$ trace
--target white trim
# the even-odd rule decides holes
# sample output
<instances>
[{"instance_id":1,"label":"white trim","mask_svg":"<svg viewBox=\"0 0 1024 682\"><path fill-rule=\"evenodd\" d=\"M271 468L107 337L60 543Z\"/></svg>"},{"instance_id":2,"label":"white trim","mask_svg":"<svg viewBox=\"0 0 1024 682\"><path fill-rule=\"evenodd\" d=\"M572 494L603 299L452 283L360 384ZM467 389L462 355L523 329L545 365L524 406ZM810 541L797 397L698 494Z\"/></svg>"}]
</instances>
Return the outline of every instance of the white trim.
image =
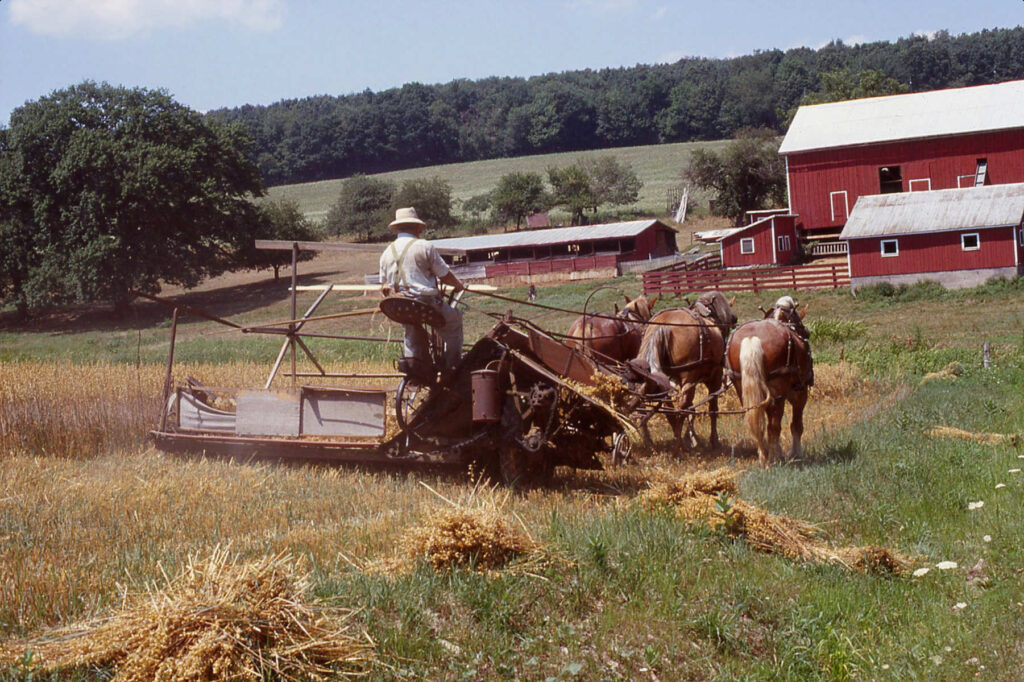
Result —
<instances>
[{"instance_id":1,"label":"white trim","mask_svg":"<svg viewBox=\"0 0 1024 682\"><path fill-rule=\"evenodd\" d=\"M852 262L850 245L851 244L847 243L846 256L847 254L847 273L852 281L853 276L852 267Z\"/></svg>"},{"instance_id":2,"label":"white trim","mask_svg":"<svg viewBox=\"0 0 1024 682\"><path fill-rule=\"evenodd\" d=\"M773 264L778 264L778 255L776 247L775 238L775 226L774 219L772 219L771 224L772 255L773 260Z\"/></svg>"},{"instance_id":3,"label":"white trim","mask_svg":"<svg viewBox=\"0 0 1024 682\"><path fill-rule=\"evenodd\" d=\"M969 251L980 250L981 246L980 239L980 234L977 232L973 232L969 233L961 233L961 247L963 251ZM977 245L973 247L968 247L965 243L965 238L974 236Z\"/></svg>"},{"instance_id":4,"label":"white trim","mask_svg":"<svg viewBox=\"0 0 1024 682\"><path fill-rule=\"evenodd\" d=\"M843 194L845 213L843 220L848 220L850 213L848 199L848 194L846 190L839 191L830 192L830 202L831 218L833 222L837 220L835 209L835 203L833 199L835 195Z\"/></svg>"},{"instance_id":5,"label":"white trim","mask_svg":"<svg viewBox=\"0 0 1024 682\"><path fill-rule=\"evenodd\" d=\"M880 239L880 251L881 257L897 257L899 254L899 242L898 238L892 238L888 239ZM888 242L895 244L896 250L894 253L885 253L885 244Z\"/></svg>"},{"instance_id":6,"label":"white trim","mask_svg":"<svg viewBox=\"0 0 1024 682\"><path fill-rule=\"evenodd\" d=\"M789 165L789 160L788 156L784 156L786 179L787 205L789 211L791 214L793 205L792 200L792 194L790 182Z\"/></svg>"},{"instance_id":7,"label":"white trim","mask_svg":"<svg viewBox=\"0 0 1024 682\"><path fill-rule=\"evenodd\" d=\"M960 189L975 187L975 182L976 174L971 174L967 175L957 175L957 188ZM969 184L965 185L961 183L965 179L969 179Z\"/></svg>"},{"instance_id":8,"label":"white trim","mask_svg":"<svg viewBox=\"0 0 1024 682\"><path fill-rule=\"evenodd\" d=\"M931 191L931 182L930 178L920 178L908 180L908 188L910 192L919 191ZM926 186L924 190L919 189L917 190L914 189L914 183L926 183Z\"/></svg>"},{"instance_id":9,"label":"white trim","mask_svg":"<svg viewBox=\"0 0 1024 682\"><path fill-rule=\"evenodd\" d=\"M779 251L784 251L788 252L792 251L791 236L786 234L776 236L776 241Z\"/></svg>"},{"instance_id":10,"label":"white trim","mask_svg":"<svg viewBox=\"0 0 1024 682\"><path fill-rule=\"evenodd\" d=\"M740 248L740 255L750 255L755 254L756 251L754 238L750 237L746 238L742 238L739 240ZM749 242L750 248L749 252L744 250L744 242Z\"/></svg>"}]
</instances>

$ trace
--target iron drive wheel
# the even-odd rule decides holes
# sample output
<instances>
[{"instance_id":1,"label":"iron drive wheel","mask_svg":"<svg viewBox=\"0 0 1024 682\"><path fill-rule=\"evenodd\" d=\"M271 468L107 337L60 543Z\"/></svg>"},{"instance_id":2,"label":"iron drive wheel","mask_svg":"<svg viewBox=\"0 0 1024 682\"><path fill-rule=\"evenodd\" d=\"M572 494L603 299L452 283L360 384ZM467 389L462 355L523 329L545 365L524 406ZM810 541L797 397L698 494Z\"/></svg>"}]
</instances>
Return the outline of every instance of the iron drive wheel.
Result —
<instances>
[{"instance_id":1,"label":"iron drive wheel","mask_svg":"<svg viewBox=\"0 0 1024 682\"><path fill-rule=\"evenodd\" d=\"M421 384L406 376L401 381L398 387L395 398L395 405L396 419L401 430L405 431L420 406L425 403L430 393L430 387Z\"/></svg>"},{"instance_id":2,"label":"iron drive wheel","mask_svg":"<svg viewBox=\"0 0 1024 682\"><path fill-rule=\"evenodd\" d=\"M619 432L613 435L613 444L611 456L612 467L617 467L634 461L634 445L625 432Z\"/></svg>"}]
</instances>

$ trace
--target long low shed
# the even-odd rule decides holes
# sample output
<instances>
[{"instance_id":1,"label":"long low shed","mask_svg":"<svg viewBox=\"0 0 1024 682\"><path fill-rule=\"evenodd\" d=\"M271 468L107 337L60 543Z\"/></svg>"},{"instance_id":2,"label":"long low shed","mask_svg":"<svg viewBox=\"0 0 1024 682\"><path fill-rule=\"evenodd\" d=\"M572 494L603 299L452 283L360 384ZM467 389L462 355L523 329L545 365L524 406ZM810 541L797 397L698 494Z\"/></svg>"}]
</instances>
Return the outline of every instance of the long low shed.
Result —
<instances>
[{"instance_id":1,"label":"long low shed","mask_svg":"<svg viewBox=\"0 0 1024 682\"><path fill-rule=\"evenodd\" d=\"M840 236L848 245L849 272L853 289L878 283L907 284L926 280L935 281L949 288L962 288L980 285L992 277L1021 275L1024 253L1024 183L958 189L863 196L859 198Z\"/></svg>"},{"instance_id":2,"label":"long low shed","mask_svg":"<svg viewBox=\"0 0 1024 682\"><path fill-rule=\"evenodd\" d=\"M675 229L657 220L640 220L623 222L434 240L434 244L452 265L485 266L487 277L498 277L513 274L527 274L527 265L530 272L555 272L604 267L614 267L620 262L651 259L676 254Z\"/></svg>"}]
</instances>

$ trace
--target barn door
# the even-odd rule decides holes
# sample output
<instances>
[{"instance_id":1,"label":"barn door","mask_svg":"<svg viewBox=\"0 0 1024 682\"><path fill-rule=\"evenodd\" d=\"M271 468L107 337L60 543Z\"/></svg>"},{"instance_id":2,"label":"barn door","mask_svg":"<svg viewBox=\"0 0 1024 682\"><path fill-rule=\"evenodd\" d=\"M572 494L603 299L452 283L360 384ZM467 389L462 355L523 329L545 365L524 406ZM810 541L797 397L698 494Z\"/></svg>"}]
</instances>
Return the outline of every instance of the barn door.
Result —
<instances>
[{"instance_id":1,"label":"barn door","mask_svg":"<svg viewBox=\"0 0 1024 682\"><path fill-rule=\"evenodd\" d=\"M848 196L846 191L836 191L830 193L830 198L832 217L832 222L841 222L845 223L849 215Z\"/></svg>"}]
</instances>

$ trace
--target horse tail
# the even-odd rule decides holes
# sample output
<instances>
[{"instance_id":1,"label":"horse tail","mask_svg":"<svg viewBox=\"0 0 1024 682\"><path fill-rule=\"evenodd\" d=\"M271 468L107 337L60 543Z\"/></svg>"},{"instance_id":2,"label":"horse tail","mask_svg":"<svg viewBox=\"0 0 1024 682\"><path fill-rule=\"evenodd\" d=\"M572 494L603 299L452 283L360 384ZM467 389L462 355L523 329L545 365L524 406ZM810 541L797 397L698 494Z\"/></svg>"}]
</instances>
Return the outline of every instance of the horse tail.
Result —
<instances>
[{"instance_id":1,"label":"horse tail","mask_svg":"<svg viewBox=\"0 0 1024 682\"><path fill-rule=\"evenodd\" d=\"M648 328L642 339L640 350L638 356L646 365L652 374L665 374L663 367L670 340L670 328L664 325L656 325Z\"/></svg>"},{"instance_id":2,"label":"horse tail","mask_svg":"<svg viewBox=\"0 0 1024 682\"><path fill-rule=\"evenodd\" d=\"M766 378L764 351L760 338L753 336L743 338L740 348L740 364L742 391L742 401L746 411L746 420L749 430L754 434L760 448L766 426L766 406L771 400Z\"/></svg>"}]
</instances>

